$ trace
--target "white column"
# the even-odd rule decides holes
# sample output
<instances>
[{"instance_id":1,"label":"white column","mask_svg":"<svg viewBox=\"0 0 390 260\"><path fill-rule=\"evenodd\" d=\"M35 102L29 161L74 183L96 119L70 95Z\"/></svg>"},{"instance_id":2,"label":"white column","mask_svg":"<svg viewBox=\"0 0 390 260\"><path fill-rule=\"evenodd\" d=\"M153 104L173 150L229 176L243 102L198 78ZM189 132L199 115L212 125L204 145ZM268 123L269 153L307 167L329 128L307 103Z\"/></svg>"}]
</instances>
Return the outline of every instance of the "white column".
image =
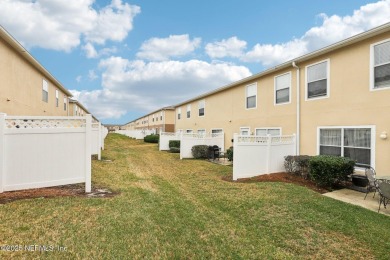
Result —
<instances>
[{"instance_id":1,"label":"white column","mask_svg":"<svg viewBox=\"0 0 390 260\"><path fill-rule=\"evenodd\" d=\"M4 183L6 171L5 173L5 164L4 155L5 149L4 144L5 146L4 140L5 136L4 138L5 121L6 115L5 113L0 113L0 192L1 194L4 190L4 187L5 183Z\"/></svg>"},{"instance_id":2,"label":"white column","mask_svg":"<svg viewBox=\"0 0 390 260\"><path fill-rule=\"evenodd\" d=\"M86 144L85 165L85 192L90 194L91 190L91 152L92 124L92 118L91 114L87 114L86 117L86 125L85 129L86 133Z\"/></svg>"}]
</instances>

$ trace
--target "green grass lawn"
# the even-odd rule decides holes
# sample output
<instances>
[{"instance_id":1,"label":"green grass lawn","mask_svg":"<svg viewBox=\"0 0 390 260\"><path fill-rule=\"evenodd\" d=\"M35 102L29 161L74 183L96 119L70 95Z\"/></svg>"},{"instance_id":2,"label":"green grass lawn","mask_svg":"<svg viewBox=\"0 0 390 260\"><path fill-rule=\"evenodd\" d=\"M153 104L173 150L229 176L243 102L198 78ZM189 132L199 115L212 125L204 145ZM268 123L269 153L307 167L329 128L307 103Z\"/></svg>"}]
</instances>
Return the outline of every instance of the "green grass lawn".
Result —
<instances>
[{"instance_id":1,"label":"green grass lawn","mask_svg":"<svg viewBox=\"0 0 390 260\"><path fill-rule=\"evenodd\" d=\"M19 257L32 258L109 259L141 258L148 259L200 259L298 259L390 259L390 217L328 198L303 187L284 183L234 183L221 180L222 176L231 175L233 168L196 160L179 160L179 155L159 151L156 144L148 144L115 134L109 134L106 140L106 148L102 157L113 162L93 161L93 186L105 187L120 194L111 198L87 198L71 197L21 200L0 206L0 245L40 245L55 246L52 252L0 251L0 259ZM66 247L66 251L57 251L57 246Z\"/></svg>"}]
</instances>

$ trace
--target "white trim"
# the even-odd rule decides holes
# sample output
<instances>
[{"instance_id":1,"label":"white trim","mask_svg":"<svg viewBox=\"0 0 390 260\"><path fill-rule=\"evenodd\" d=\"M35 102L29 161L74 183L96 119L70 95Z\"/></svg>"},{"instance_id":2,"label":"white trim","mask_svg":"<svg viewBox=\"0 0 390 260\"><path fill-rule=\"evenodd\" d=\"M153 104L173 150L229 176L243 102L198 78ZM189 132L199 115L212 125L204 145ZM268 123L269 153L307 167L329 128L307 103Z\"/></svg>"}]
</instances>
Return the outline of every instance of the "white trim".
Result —
<instances>
[{"instance_id":1,"label":"white trim","mask_svg":"<svg viewBox=\"0 0 390 260\"><path fill-rule=\"evenodd\" d=\"M204 117L205 115L205 111L206 103L205 99L202 99L198 101L198 117ZM200 108L200 103L203 102L203 115L199 115L201 107Z\"/></svg>"},{"instance_id":2,"label":"white trim","mask_svg":"<svg viewBox=\"0 0 390 260\"><path fill-rule=\"evenodd\" d=\"M318 126L317 129L317 135L316 154L319 155L320 143L320 129L341 129L341 130L345 129L349 129L370 128L371 130L371 148L370 146L371 154L371 167L375 168L376 162L375 164L376 158L376 126L374 125L352 125L348 126ZM360 167L355 167L356 170L360 170L365 169ZM342 135L341 141L343 142L343 130L342 133L341 131Z\"/></svg>"},{"instance_id":3,"label":"white trim","mask_svg":"<svg viewBox=\"0 0 390 260\"><path fill-rule=\"evenodd\" d=\"M242 130L244 129L248 129L248 135L251 135L251 131L249 126L243 126L245 127L240 127L240 135L242 135Z\"/></svg>"},{"instance_id":4,"label":"white trim","mask_svg":"<svg viewBox=\"0 0 390 260\"><path fill-rule=\"evenodd\" d=\"M318 62L310 64L306 66L305 67L305 101L309 101L322 99L329 98L330 96L330 58L324 60L322 60ZM324 96L316 97L312 98L308 98L308 74L307 72L309 67L322 63L325 63L323 62L327 62L327 67L326 65L327 71L327 94Z\"/></svg>"},{"instance_id":5,"label":"white trim","mask_svg":"<svg viewBox=\"0 0 390 260\"><path fill-rule=\"evenodd\" d=\"M255 82L250 84L249 84L245 86L245 109L248 110L257 109L257 105L258 89L257 82ZM255 85L256 93L255 98L256 96L255 101L256 101L255 103L255 107L248 108L247 105L248 91L248 87L254 86L252 85Z\"/></svg>"},{"instance_id":6,"label":"white trim","mask_svg":"<svg viewBox=\"0 0 390 260\"><path fill-rule=\"evenodd\" d=\"M289 72L281 74L278 75L274 77L274 105L276 106L290 104L291 102L291 94L292 90L291 92L292 84L292 74L290 70ZM287 102L280 103L276 103L276 78L279 77L289 74L290 78L289 93L289 101Z\"/></svg>"},{"instance_id":7,"label":"white trim","mask_svg":"<svg viewBox=\"0 0 390 260\"><path fill-rule=\"evenodd\" d=\"M276 129L280 131L280 137L282 134L282 127L258 127L260 128L255 128L255 130L254 135L257 136L256 133L257 130L272 130Z\"/></svg>"},{"instance_id":8,"label":"white trim","mask_svg":"<svg viewBox=\"0 0 390 260\"><path fill-rule=\"evenodd\" d=\"M390 42L390 38L389 38L382 41L374 43L370 45L370 56L369 73L370 71L369 80L369 89L370 91L374 91L389 90L390 88L390 86L386 87L377 88L373 87L375 86L374 80L375 82L374 71L374 67L375 63L374 58L375 57L374 52L374 48L377 44L378 45L382 44L386 42Z\"/></svg>"}]
</instances>

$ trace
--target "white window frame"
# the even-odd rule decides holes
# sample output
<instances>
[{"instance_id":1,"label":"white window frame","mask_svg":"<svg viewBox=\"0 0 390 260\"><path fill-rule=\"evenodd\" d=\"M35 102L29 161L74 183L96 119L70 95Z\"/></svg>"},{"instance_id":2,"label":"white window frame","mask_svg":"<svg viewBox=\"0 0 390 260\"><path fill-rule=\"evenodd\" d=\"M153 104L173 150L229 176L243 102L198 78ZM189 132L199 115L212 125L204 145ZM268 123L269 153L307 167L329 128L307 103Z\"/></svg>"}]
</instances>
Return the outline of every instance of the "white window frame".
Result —
<instances>
[{"instance_id":1,"label":"white window frame","mask_svg":"<svg viewBox=\"0 0 390 260\"><path fill-rule=\"evenodd\" d=\"M257 82L256 82L245 86L245 106L246 110L257 109L257 97L258 91ZM249 87L253 87L251 86L255 86L256 91L255 98L255 106L250 108L248 108L248 101L247 101L249 97L248 95L248 91ZM252 97L251 95L250 97Z\"/></svg>"},{"instance_id":2,"label":"white window frame","mask_svg":"<svg viewBox=\"0 0 390 260\"><path fill-rule=\"evenodd\" d=\"M163 111L161 111L160 114L160 121L164 120L163 119Z\"/></svg>"},{"instance_id":3,"label":"white window frame","mask_svg":"<svg viewBox=\"0 0 390 260\"><path fill-rule=\"evenodd\" d=\"M189 119L191 118L191 104L188 104L187 107L186 114L186 118ZM189 111L189 115L188 113Z\"/></svg>"},{"instance_id":4,"label":"white window frame","mask_svg":"<svg viewBox=\"0 0 390 260\"><path fill-rule=\"evenodd\" d=\"M375 56L374 47L377 45L384 44L382 43L390 42L390 38L370 45L370 81L369 85L370 87L370 91L375 91L386 90L390 89L390 85L385 87L375 88L375 75L374 71L375 65L375 59L374 61ZM387 64L386 62L385 64ZM382 65L384 65L383 63Z\"/></svg>"},{"instance_id":5,"label":"white window frame","mask_svg":"<svg viewBox=\"0 0 390 260\"><path fill-rule=\"evenodd\" d=\"M205 115L205 99L201 99L203 100L198 101L198 116L200 117L204 117ZM203 110L203 115L200 115L200 111L203 107ZM203 105L203 106L202 108L201 105L202 103Z\"/></svg>"},{"instance_id":6,"label":"white window frame","mask_svg":"<svg viewBox=\"0 0 390 260\"><path fill-rule=\"evenodd\" d=\"M198 135L204 137L206 134L206 129L198 129L197 132Z\"/></svg>"},{"instance_id":7,"label":"white window frame","mask_svg":"<svg viewBox=\"0 0 390 260\"><path fill-rule=\"evenodd\" d=\"M279 130L280 134L281 137L282 133L282 127L261 127L259 128L255 128L255 130L254 135L257 136L257 130L267 130L268 133L268 130Z\"/></svg>"},{"instance_id":8,"label":"white window frame","mask_svg":"<svg viewBox=\"0 0 390 260\"><path fill-rule=\"evenodd\" d=\"M248 136L252 135L251 134L250 129L250 127L240 127L240 135L244 135L241 133L244 131L248 131Z\"/></svg>"},{"instance_id":9,"label":"white window frame","mask_svg":"<svg viewBox=\"0 0 390 260\"><path fill-rule=\"evenodd\" d=\"M185 133L193 133L193 130L191 129L186 129Z\"/></svg>"},{"instance_id":10,"label":"white window frame","mask_svg":"<svg viewBox=\"0 0 390 260\"><path fill-rule=\"evenodd\" d=\"M212 128L211 130L211 134L216 134L218 133L214 133L212 132L217 130L221 132L217 132L219 133L224 133L224 132L222 128Z\"/></svg>"},{"instance_id":11,"label":"white window frame","mask_svg":"<svg viewBox=\"0 0 390 260\"><path fill-rule=\"evenodd\" d=\"M43 78L42 85L42 101L48 103L49 91L48 92L49 86L48 81L47 81L44 79Z\"/></svg>"},{"instance_id":12,"label":"white window frame","mask_svg":"<svg viewBox=\"0 0 390 260\"><path fill-rule=\"evenodd\" d=\"M55 94L56 98L56 107L59 107L59 92L56 88Z\"/></svg>"},{"instance_id":13,"label":"white window frame","mask_svg":"<svg viewBox=\"0 0 390 260\"><path fill-rule=\"evenodd\" d=\"M178 108L177 113L177 119L180 120L181 118L181 108L182 107Z\"/></svg>"},{"instance_id":14,"label":"white window frame","mask_svg":"<svg viewBox=\"0 0 390 260\"><path fill-rule=\"evenodd\" d=\"M68 110L67 109L67 97L64 97L64 111Z\"/></svg>"},{"instance_id":15,"label":"white window frame","mask_svg":"<svg viewBox=\"0 0 390 260\"><path fill-rule=\"evenodd\" d=\"M274 104L275 106L280 105L290 104L291 102L291 95L292 77L292 73L290 72L286 72L288 73L281 74L274 77ZM290 79L289 83L290 83L288 88L289 90L289 100L287 102L277 103L277 97L276 93L277 91L276 87L277 78L279 77L286 76L284 75L289 75Z\"/></svg>"},{"instance_id":16,"label":"white window frame","mask_svg":"<svg viewBox=\"0 0 390 260\"><path fill-rule=\"evenodd\" d=\"M322 60L318 62L310 64L305 67L305 101L317 100L321 99L325 99L330 97L330 58L327 59L323 60ZM327 92L325 96L314 97L310 98L308 96L308 83L309 85L308 78L308 69L309 67L326 62L327 62L327 67L326 65L327 71L327 84L326 86Z\"/></svg>"},{"instance_id":17,"label":"white window frame","mask_svg":"<svg viewBox=\"0 0 390 260\"><path fill-rule=\"evenodd\" d=\"M371 152L371 156L370 160L371 164L371 167L375 168L375 163L376 155L375 157L376 147L376 138L375 140L376 134L376 126L374 125L358 125L356 126L321 126L317 127L317 155L320 155L320 130L323 129L341 129L341 141L342 157L345 157L343 156L344 138L344 129L353 129L366 128L370 128L371 130L371 146L370 148ZM363 170L366 168L355 166L355 169L359 170Z\"/></svg>"}]
</instances>

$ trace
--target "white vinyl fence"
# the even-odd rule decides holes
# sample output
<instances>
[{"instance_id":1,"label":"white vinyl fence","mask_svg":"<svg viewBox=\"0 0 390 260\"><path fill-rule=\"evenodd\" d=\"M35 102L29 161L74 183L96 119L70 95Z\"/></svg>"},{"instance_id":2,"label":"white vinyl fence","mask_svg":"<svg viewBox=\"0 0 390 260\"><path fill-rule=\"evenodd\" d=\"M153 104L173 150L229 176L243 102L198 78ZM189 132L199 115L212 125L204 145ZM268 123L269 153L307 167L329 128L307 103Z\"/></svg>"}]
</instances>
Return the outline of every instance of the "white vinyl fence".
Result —
<instances>
[{"instance_id":1,"label":"white vinyl fence","mask_svg":"<svg viewBox=\"0 0 390 260\"><path fill-rule=\"evenodd\" d=\"M169 150L169 141L174 140L179 140L181 139L181 135L179 132L175 133L169 132L161 132L159 138L159 149L160 151L165 150Z\"/></svg>"},{"instance_id":2,"label":"white vinyl fence","mask_svg":"<svg viewBox=\"0 0 390 260\"><path fill-rule=\"evenodd\" d=\"M133 138L140 140L144 138L144 137L148 135L155 134L155 130L116 130L115 133L116 133L128 136L128 137Z\"/></svg>"},{"instance_id":3,"label":"white vinyl fence","mask_svg":"<svg viewBox=\"0 0 390 260\"><path fill-rule=\"evenodd\" d=\"M233 145L234 149L233 158L233 180L236 180L240 178L246 178L260 175L285 171L284 166L284 157L288 155L296 155L296 139L295 135L285 136L242 136L235 134Z\"/></svg>"},{"instance_id":4,"label":"white vinyl fence","mask_svg":"<svg viewBox=\"0 0 390 260\"><path fill-rule=\"evenodd\" d=\"M91 164L92 120L91 114L83 117L51 117L17 116L8 116L5 114L0 114L0 192L7 191L54 186L85 182L85 192L91 192Z\"/></svg>"},{"instance_id":5,"label":"white vinyl fence","mask_svg":"<svg viewBox=\"0 0 390 260\"><path fill-rule=\"evenodd\" d=\"M191 150L193 146L198 145L205 145L212 146L216 145L221 148L221 151L224 151L224 133L212 134L205 134L187 133L183 133L180 140L180 159L187 158L193 158L192 152Z\"/></svg>"},{"instance_id":6,"label":"white vinyl fence","mask_svg":"<svg viewBox=\"0 0 390 260\"><path fill-rule=\"evenodd\" d=\"M108 134L108 128L107 128L102 125L101 126L101 148L102 150L106 149L104 147L104 141Z\"/></svg>"}]
</instances>

